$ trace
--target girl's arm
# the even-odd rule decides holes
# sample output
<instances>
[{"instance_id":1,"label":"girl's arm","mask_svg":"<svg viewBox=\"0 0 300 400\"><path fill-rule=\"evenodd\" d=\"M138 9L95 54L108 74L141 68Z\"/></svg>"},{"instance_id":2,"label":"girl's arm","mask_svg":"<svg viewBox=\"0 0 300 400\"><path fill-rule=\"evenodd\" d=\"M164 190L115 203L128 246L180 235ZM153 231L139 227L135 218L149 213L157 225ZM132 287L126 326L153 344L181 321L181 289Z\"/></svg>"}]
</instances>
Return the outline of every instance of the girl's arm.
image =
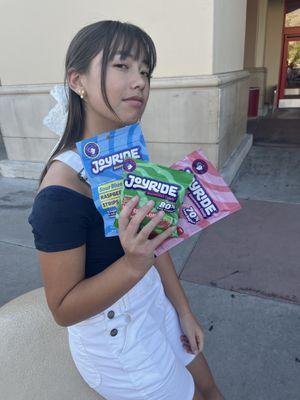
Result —
<instances>
[{"instance_id":1,"label":"girl's arm","mask_svg":"<svg viewBox=\"0 0 300 400\"><path fill-rule=\"evenodd\" d=\"M47 302L55 320L59 325L66 326L72 325L100 313L118 300L134 286L145 274L154 263L154 251L172 232L171 227L153 239L148 240L149 235L164 216L158 214L139 232L140 223L152 208L153 204L143 206L130 221L131 212L140 199L137 197L128 202L120 214L119 225L119 236L125 255L101 272L85 280L86 247L85 245L72 249L55 252L38 251L41 270ZM59 161L54 161L47 173L40 188L52 185L63 185L88 196L89 192L79 180L73 170Z\"/></svg>"},{"instance_id":2,"label":"girl's arm","mask_svg":"<svg viewBox=\"0 0 300 400\"><path fill-rule=\"evenodd\" d=\"M39 257L45 291L48 305L57 324L64 326L72 325L101 312L119 299L142 278L147 269L138 271L126 262L126 258L122 257L98 274L86 279L84 278L85 264L85 245L75 249L49 253L38 251Z\"/></svg>"},{"instance_id":3,"label":"girl's arm","mask_svg":"<svg viewBox=\"0 0 300 400\"><path fill-rule=\"evenodd\" d=\"M127 203L120 214L119 225L119 236L125 255L101 272L90 278L85 279L85 258L86 250L85 245L73 249L56 252L45 252L39 251L39 258L48 305L56 322L60 325L67 326L77 323L101 312L117 301L141 279L154 263L154 251L175 229L169 228L161 234L150 240L147 238L162 218L163 214L158 214L144 227L139 232L139 227L141 222L153 207L153 202L143 206L130 221L129 217L140 198L136 197Z\"/></svg>"},{"instance_id":4,"label":"girl's arm","mask_svg":"<svg viewBox=\"0 0 300 400\"><path fill-rule=\"evenodd\" d=\"M187 298L179 280L171 257L167 251L155 259L155 266L159 273L164 287L165 292L167 296L173 305L177 312L179 316L183 316L183 315L191 312L191 310Z\"/></svg>"}]
</instances>

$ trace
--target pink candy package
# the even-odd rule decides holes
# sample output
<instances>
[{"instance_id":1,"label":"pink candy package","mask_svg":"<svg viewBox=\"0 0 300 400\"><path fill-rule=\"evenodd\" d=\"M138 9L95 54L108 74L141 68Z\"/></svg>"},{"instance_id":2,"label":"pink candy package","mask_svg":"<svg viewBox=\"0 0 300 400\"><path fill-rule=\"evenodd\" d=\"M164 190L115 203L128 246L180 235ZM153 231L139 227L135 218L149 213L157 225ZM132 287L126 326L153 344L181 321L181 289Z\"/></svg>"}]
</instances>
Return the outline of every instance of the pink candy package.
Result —
<instances>
[{"instance_id":1,"label":"pink candy package","mask_svg":"<svg viewBox=\"0 0 300 400\"><path fill-rule=\"evenodd\" d=\"M201 149L200 149L188 155L182 160L177 162L171 166L172 169L183 170L193 174L194 178L191 184L188 188L181 207L179 211L179 218L177 227L178 237L166 239L155 251L155 255L158 256L214 223L227 216L239 210L241 207L238 201L228 186L215 168L209 161Z\"/></svg>"}]
</instances>

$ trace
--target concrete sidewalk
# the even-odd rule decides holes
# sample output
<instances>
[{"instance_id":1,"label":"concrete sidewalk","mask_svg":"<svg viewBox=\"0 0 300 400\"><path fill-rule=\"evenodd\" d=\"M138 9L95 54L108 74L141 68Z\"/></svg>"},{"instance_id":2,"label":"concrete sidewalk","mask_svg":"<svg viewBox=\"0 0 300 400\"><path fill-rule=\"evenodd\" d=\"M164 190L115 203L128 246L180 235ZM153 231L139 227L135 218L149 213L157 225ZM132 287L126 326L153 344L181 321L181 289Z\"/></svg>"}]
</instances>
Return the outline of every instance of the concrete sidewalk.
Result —
<instances>
[{"instance_id":1,"label":"concrete sidewalk","mask_svg":"<svg viewBox=\"0 0 300 400\"><path fill-rule=\"evenodd\" d=\"M201 233L173 249L172 254L183 287L189 299L192 309L203 328L205 336L204 351L217 383L228 400L300 400L300 313L299 300L300 264L296 238L299 234L300 196L299 176L300 170L299 149L281 149L269 147L266 151L254 146L251 150L232 186L243 207L239 212L213 225ZM36 181L18 179L0 178L1 191L0 200L0 248L1 260L0 305L22 294L42 285L31 229L27 221L36 189ZM287 247L290 239L294 245L282 249L294 249L284 263L285 256L276 245L278 236L274 228L280 214L292 212L290 220L282 218L279 224ZM276 259L268 257L269 267L265 267L264 241L268 237L271 250L273 242ZM266 209L273 209L268 216L267 236L261 224ZM253 224L247 230L247 236L243 237L245 229L243 217ZM245 255L250 255L242 258L238 250L242 247ZM237 269L244 270L243 274L233 274ZM283 166L293 165L293 172ZM230 250L227 246L231 238L233 242ZM241 292L240 287L252 288ZM282 255L282 260L277 258Z\"/></svg>"}]
</instances>

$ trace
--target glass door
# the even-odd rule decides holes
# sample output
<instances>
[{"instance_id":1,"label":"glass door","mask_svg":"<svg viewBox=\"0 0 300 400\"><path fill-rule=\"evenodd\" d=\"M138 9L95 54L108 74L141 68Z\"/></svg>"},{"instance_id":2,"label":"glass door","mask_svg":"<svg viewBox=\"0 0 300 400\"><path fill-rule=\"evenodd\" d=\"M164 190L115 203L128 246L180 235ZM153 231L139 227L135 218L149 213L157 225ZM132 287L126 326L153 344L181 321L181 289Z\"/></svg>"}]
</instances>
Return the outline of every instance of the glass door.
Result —
<instances>
[{"instance_id":1,"label":"glass door","mask_svg":"<svg viewBox=\"0 0 300 400\"><path fill-rule=\"evenodd\" d=\"M278 96L278 104L279 108L300 107L300 0L285 0L284 7L284 15L283 34L281 63Z\"/></svg>"},{"instance_id":2,"label":"glass door","mask_svg":"<svg viewBox=\"0 0 300 400\"><path fill-rule=\"evenodd\" d=\"M286 37L284 45L284 57L283 61L285 65L282 69L282 90L281 97L279 101L279 108L292 107L300 107L300 36L295 37Z\"/></svg>"}]
</instances>

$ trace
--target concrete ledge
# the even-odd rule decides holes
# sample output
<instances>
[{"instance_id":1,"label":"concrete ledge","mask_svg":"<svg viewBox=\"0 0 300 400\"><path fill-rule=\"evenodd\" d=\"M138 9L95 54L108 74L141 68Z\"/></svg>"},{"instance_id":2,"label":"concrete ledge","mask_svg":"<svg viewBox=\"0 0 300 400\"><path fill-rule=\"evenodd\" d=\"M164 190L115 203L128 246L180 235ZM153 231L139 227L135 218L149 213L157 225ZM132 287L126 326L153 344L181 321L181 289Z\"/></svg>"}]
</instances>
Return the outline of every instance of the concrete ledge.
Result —
<instances>
[{"instance_id":1,"label":"concrete ledge","mask_svg":"<svg viewBox=\"0 0 300 400\"><path fill-rule=\"evenodd\" d=\"M253 140L253 135L249 134L245 134L241 141L239 145L233 152L222 168L221 167L220 173L223 178L229 186L233 180L243 161L247 155L249 151L252 146Z\"/></svg>"},{"instance_id":2,"label":"concrete ledge","mask_svg":"<svg viewBox=\"0 0 300 400\"><path fill-rule=\"evenodd\" d=\"M38 179L43 169L44 163L40 162L21 161L5 160L0 160L0 175L4 177L17 178L34 179ZM244 159L248 153L252 145L253 139L253 135L245 134L240 144L234 151L219 172L227 184L230 185L242 163Z\"/></svg>"},{"instance_id":3,"label":"concrete ledge","mask_svg":"<svg viewBox=\"0 0 300 400\"><path fill-rule=\"evenodd\" d=\"M5 160L0 160L0 175L4 177L15 178L35 179L39 179L41 173L44 165L44 163L40 162L21 161Z\"/></svg>"},{"instance_id":4,"label":"concrete ledge","mask_svg":"<svg viewBox=\"0 0 300 400\"><path fill-rule=\"evenodd\" d=\"M224 164L230 155L239 144L246 130L248 98L248 87L249 71L235 71L228 73L210 75L157 78L153 80L148 105L143 116L142 127L149 150L151 161L166 165L170 165L192 151L202 147L210 160L219 170ZM45 163L58 140L57 136L42 124L43 119L55 102L48 93L53 85L21 85L19 86L8 86L0 88L0 117L2 134L8 160L30 162L30 164L21 164L5 163L1 167L1 175L10 177L15 176L37 179L36 171L37 163Z\"/></svg>"},{"instance_id":5,"label":"concrete ledge","mask_svg":"<svg viewBox=\"0 0 300 400\"><path fill-rule=\"evenodd\" d=\"M27 85L4 85L0 87L0 95L10 95L29 94L48 94L52 88L56 84L29 84Z\"/></svg>"},{"instance_id":6,"label":"concrete ledge","mask_svg":"<svg viewBox=\"0 0 300 400\"><path fill-rule=\"evenodd\" d=\"M192 76L172 77L154 78L151 83L151 89L181 88L191 88L212 87L216 87L223 86L230 83L245 79L248 79L249 75L250 75L248 71L243 70L237 71L219 74L205 75Z\"/></svg>"},{"instance_id":7,"label":"concrete ledge","mask_svg":"<svg viewBox=\"0 0 300 400\"><path fill-rule=\"evenodd\" d=\"M225 85L229 83L248 78L250 74L247 70L239 70L241 71L236 71L218 74L175 77L169 77L153 78L151 81L151 89L184 88L211 87L216 87ZM62 84L62 81L57 83L45 84L17 85L6 85L0 87L0 95L36 94L48 94L53 87L58 84Z\"/></svg>"},{"instance_id":8,"label":"concrete ledge","mask_svg":"<svg viewBox=\"0 0 300 400\"><path fill-rule=\"evenodd\" d=\"M44 163L40 162L21 161L5 160L0 160L0 175L4 177L17 178L34 179L38 179L43 169ZM244 159L248 153L252 145L253 139L253 135L245 134L240 144L234 151L219 172L227 184L230 185L242 163Z\"/></svg>"}]
</instances>

